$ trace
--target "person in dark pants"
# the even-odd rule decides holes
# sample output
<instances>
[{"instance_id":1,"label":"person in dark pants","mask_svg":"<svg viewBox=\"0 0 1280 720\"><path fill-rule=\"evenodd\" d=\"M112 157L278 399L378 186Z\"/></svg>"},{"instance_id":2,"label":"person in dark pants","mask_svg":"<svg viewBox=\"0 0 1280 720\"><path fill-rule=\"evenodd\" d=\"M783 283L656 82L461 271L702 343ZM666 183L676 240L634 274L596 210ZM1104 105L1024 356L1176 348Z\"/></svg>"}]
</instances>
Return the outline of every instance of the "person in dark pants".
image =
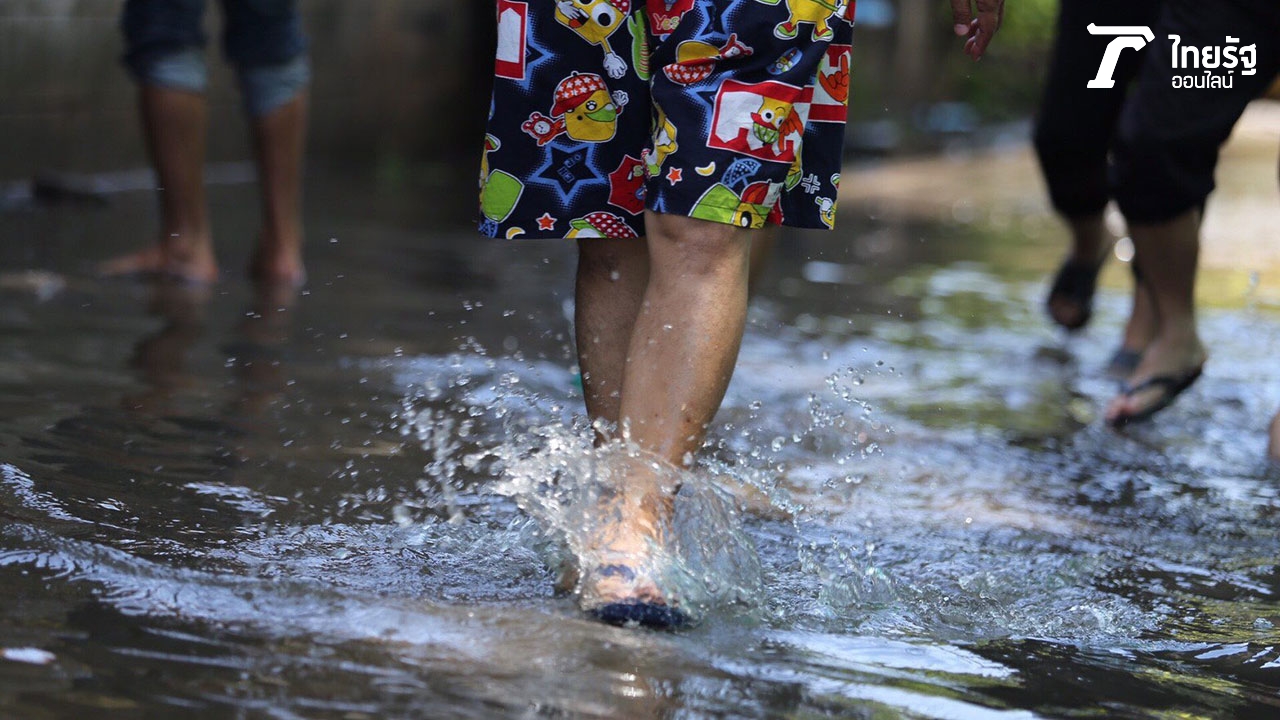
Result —
<instances>
[{"instance_id":1,"label":"person in dark pants","mask_svg":"<svg viewBox=\"0 0 1280 720\"><path fill-rule=\"evenodd\" d=\"M1165 0L1154 30L1155 40L1148 50L1130 97L1125 101L1117 127L1111 181L1118 204L1125 217L1158 319L1152 339L1142 350L1142 358L1106 411L1107 422L1115 427L1147 418L1167 406L1198 378L1207 355L1196 328L1194 296L1202 207L1214 187L1214 172L1220 149L1249 102L1263 93L1280 70L1280 4L1272 0Z\"/></svg>"},{"instance_id":2,"label":"person in dark pants","mask_svg":"<svg viewBox=\"0 0 1280 720\"><path fill-rule=\"evenodd\" d=\"M1071 329L1087 324L1097 273L1112 242L1101 216L1109 198L1117 201L1135 245L1134 276L1139 278L1124 341L1111 366L1126 378L1120 393L1106 410L1107 423L1121 425L1156 414L1197 379L1207 354L1198 338L1193 300L1202 208L1212 190L1218 151L1248 103L1267 89L1276 73L1280 41L1280 6L1269 0L1172 0L1109 4L1094 0L1064 0L1050 76L1036 131L1036 145L1053 204L1073 230L1073 250L1060 271L1046 303L1054 320ZM1112 88L1091 88L1113 36L1094 36L1087 30L1089 25L1147 27L1153 38L1140 54L1130 50L1119 55Z\"/></svg>"},{"instance_id":3,"label":"person in dark pants","mask_svg":"<svg viewBox=\"0 0 1280 720\"><path fill-rule=\"evenodd\" d=\"M1145 56L1145 50L1122 52L1113 74L1114 87L1107 89L1087 87L1098 71L1111 37L1088 33L1089 24L1112 26L1150 26L1156 22L1161 0L1130 0L1122 3L1105 0L1062 0L1047 82L1035 126L1034 143L1053 206L1070 230L1072 246L1056 277L1045 305L1054 322L1071 331L1083 328L1091 318L1092 302L1098 274L1115 240L1104 221L1104 211L1113 197L1108 182L1108 160L1124 101ZM1151 337L1151 303L1141 287L1135 286L1133 318L1123 343L1111 362L1113 372L1127 373L1138 363L1139 351Z\"/></svg>"},{"instance_id":4,"label":"person in dark pants","mask_svg":"<svg viewBox=\"0 0 1280 720\"><path fill-rule=\"evenodd\" d=\"M205 38L201 25L205 0L126 0L121 22L126 45L125 64L140 85L140 106L148 150L158 176L163 225L157 242L145 250L103 263L103 273L157 275L210 284L218 278L203 180L207 128ZM225 20L224 53L236 69L252 131L262 193L263 221L250 273L263 282L299 285L305 279L302 259L301 176L306 124L306 91L311 77L307 49L295 0L221 0Z\"/></svg>"}]
</instances>

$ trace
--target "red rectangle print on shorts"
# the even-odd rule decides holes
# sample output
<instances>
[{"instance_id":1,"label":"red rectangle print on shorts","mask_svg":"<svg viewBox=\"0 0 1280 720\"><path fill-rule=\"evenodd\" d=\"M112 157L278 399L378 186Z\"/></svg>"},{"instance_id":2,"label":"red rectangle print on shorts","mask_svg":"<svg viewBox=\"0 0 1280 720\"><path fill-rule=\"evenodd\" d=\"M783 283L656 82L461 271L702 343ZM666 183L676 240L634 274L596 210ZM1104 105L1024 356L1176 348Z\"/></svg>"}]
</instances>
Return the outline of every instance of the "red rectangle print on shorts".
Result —
<instances>
[{"instance_id":1,"label":"red rectangle print on shorts","mask_svg":"<svg viewBox=\"0 0 1280 720\"><path fill-rule=\"evenodd\" d=\"M773 81L750 84L729 79L722 83L715 101L711 135L707 142L708 147L728 150L767 161L789 163L794 161L808 117L813 94L812 88L803 88Z\"/></svg>"},{"instance_id":2,"label":"red rectangle print on shorts","mask_svg":"<svg viewBox=\"0 0 1280 720\"><path fill-rule=\"evenodd\" d=\"M514 0L497 0L498 20L498 42L495 66L495 76L501 78L519 80L525 80L528 30L528 3Z\"/></svg>"}]
</instances>

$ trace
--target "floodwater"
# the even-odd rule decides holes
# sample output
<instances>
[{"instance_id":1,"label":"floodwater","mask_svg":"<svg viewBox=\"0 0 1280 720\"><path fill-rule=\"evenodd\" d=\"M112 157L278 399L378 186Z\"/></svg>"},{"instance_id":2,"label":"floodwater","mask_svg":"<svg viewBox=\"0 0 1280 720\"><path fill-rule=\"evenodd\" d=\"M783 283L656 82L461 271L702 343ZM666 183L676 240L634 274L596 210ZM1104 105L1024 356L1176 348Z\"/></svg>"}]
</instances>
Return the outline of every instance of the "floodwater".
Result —
<instances>
[{"instance_id":1,"label":"floodwater","mask_svg":"<svg viewBox=\"0 0 1280 720\"><path fill-rule=\"evenodd\" d=\"M1280 710L1280 473L1264 461L1264 426L1280 402L1273 359L1280 354L1280 309L1255 288L1218 301L1202 318L1214 354L1205 379L1158 423L1117 435L1097 420L1113 386L1101 373L1126 302L1114 269L1090 333L1067 340L1048 327L1040 309L1044 272L1055 263L1062 237L1045 217L972 214L949 223L882 217L876 207L847 202L840 233L786 235L753 305L740 365L700 469L682 489L678 558L702 622L677 634L612 628L589 621L552 589L576 492L596 482L611 460L588 449L570 350L571 246L561 243L510 244L478 239L449 208L472 205L420 189L385 189L318 173L310 192L310 283L301 294L257 298L239 273L254 237L254 186L232 182L210 188L227 280L209 292L95 279L91 262L144 241L155 225L148 192L119 192L107 206L67 204L0 213L0 684L0 717L484 718L901 717L1274 717Z\"/></svg>"}]
</instances>

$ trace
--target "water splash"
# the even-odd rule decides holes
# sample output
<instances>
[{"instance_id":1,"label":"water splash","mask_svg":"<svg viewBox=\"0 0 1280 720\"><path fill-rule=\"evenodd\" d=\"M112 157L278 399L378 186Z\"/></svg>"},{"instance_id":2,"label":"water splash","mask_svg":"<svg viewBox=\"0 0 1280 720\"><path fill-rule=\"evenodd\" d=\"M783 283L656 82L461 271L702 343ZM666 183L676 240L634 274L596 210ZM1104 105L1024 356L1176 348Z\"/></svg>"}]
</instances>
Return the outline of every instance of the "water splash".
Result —
<instances>
[{"instance_id":1,"label":"water splash","mask_svg":"<svg viewBox=\"0 0 1280 720\"><path fill-rule=\"evenodd\" d=\"M535 433L543 442L531 452L505 459L506 474L492 489L512 499L538 522L545 540L548 560L553 566L589 568L607 561L598 545L602 527L625 520L614 515L628 505L620 498L639 473L650 473L662 487L679 488L674 497L674 513L664 524L648 554L633 564L638 576L652 578L663 596L698 620L714 608L751 609L764 594L760 566L753 541L744 530L736 499L705 470L676 470L645 456L634 448L615 442L597 448L559 428L543 428Z\"/></svg>"}]
</instances>

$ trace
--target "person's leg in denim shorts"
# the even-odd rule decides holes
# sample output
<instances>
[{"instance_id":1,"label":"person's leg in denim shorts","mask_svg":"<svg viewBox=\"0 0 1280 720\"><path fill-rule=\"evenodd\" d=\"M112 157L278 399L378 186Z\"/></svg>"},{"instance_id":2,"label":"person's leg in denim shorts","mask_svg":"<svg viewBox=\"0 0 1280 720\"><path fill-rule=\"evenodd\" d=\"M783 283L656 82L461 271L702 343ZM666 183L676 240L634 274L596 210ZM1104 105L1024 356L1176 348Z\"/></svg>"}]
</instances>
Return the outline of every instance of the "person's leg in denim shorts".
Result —
<instances>
[{"instance_id":1,"label":"person's leg in denim shorts","mask_svg":"<svg viewBox=\"0 0 1280 720\"><path fill-rule=\"evenodd\" d=\"M140 103L148 150L157 173L163 224L158 242L145 250L104 263L103 271L114 274L158 274L211 283L218 275L204 193L203 172L207 126L206 94L208 79L203 28L204 0L127 0L121 22L126 44L125 64L140 85ZM251 268L258 278L271 282L300 283L304 277L301 256L300 184L309 64L294 0L222 0L226 29L223 48L239 79L246 111L252 126L263 197L263 224Z\"/></svg>"}]
</instances>

